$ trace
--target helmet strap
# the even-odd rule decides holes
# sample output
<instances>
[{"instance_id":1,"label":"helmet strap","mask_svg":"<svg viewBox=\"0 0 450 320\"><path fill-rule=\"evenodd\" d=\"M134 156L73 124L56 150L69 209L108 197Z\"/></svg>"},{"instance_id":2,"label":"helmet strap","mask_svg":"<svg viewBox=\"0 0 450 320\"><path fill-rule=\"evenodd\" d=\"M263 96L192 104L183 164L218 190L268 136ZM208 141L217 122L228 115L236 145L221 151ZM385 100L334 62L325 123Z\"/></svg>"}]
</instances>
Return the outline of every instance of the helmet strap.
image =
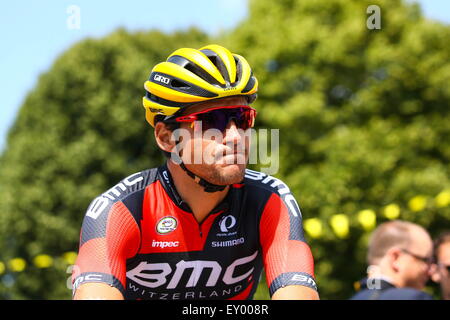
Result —
<instances>
[{"instance_id":1,"label":"helmet strap","mask_svg":"<svg viewBox=\"0 0 450 320\"><path fill-rule=\"evenodd\" d=\"M179 140L177 138L175 149L176 152L172 152L172 156L175 156L176 161L174 162L179 164L179 165L187 174L190 177L198 184L203 187L205 192L210 193L218 192L219 191L223 191L226 187L226 185L219 185L213 184L198 176L189 170L187 168L184 163L183 163L179 154L178 145Z\"/></svg>"},{"instance_id":2,"label":"helmet strap","mask_svg":"<svg viewBox=\"0 0 450 320\"><path fill-rule=\"evenodd\" d=\"M190 177L197 183L204 188L204 191L209 193L213 193L219 191L223 191L226 187L226 185L219 185L213 184L198 176L193 173L187 169L183 162L180 162L180 166L187 174Z\"/></svg>"}]
</instances>

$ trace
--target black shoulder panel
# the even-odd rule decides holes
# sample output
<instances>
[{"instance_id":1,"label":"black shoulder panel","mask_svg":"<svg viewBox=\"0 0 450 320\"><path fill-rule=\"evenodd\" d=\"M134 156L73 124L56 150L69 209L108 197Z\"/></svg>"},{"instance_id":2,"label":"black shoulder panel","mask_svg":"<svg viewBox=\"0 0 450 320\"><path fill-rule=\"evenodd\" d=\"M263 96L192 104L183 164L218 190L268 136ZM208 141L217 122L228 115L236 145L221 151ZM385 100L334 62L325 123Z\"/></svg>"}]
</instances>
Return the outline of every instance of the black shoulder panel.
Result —
<instances>
[{"instance_id":1,"label":"black shoulder panel","mask_svg":"<svg viewBox=\"0 0 450 320\"><path fill-rule=\"evenodd\" d=\"M261 172L251 170L247 169L244 181L245 184L257 188L259 194L269 194L264 202L264 207L266 204L269 198L273 193L280 197L287 209L289 214L290 228L289 235L289 239L302 241L306 242L305 239L302 224L302 214L299 206L295 198L292 194L288 186L281 180Z\"/></svg>"},{"instance_id":2,"label":"black shoulder panel","mask_svg":"<svg viewBox=\"0 0 450 320\"><path fill-rule=\"evenodd\" d=\"M116 202L121 201L129 209L139 227L142 214L142 203L144 191L146 186L154 182L156 178L157 168L153 168L140 172L131 175L121 181L113 187L94 199L89 206L83 221L81 236L80 246L91 239L105 236L108 217L111 208Z\"/></svg>"}]
</instances>

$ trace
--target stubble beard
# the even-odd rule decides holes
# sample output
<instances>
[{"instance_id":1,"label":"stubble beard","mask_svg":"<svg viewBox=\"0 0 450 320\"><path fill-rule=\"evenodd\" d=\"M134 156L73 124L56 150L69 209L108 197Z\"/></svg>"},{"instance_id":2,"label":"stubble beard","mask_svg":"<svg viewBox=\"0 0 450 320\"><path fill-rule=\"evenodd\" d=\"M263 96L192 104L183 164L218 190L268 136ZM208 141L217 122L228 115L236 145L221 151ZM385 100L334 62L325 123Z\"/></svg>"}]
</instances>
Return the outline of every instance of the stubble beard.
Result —
<instances>
[{"instance_id":1,"label":"stubble beard","mask_svg":"<svg viewBox=\"0 0 450 320\"><path fill-rule=\"evenodd\" d=\"M214 165L209 172L208 176L204 178L212 184L221 185L229 185L241 182L245 175L246 164L231 164L233 165L228 165L224 167L221 165Z\"/></svg>"}]
</instances>

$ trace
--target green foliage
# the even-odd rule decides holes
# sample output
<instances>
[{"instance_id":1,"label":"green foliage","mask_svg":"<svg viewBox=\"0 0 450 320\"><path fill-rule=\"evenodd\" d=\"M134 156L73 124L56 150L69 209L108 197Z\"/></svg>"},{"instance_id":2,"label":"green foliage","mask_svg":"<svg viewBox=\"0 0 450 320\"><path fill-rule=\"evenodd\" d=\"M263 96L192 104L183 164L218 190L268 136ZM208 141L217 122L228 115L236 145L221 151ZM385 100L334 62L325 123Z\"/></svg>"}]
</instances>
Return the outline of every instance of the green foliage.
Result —
<instances>
[{"instance_id":1,"label":"green foliage","mask_svg":"<svg viewBox=\"0 0 450 320\"><path fill-rule=\"evenodd\" d=\"M6 271L0 283L0 298L70 298L70 291L66 288L67 264L57 259L51 269L39 269L32 266L33 257L41 253L58 256L67 251L76 251L83 214L92 198L131 173L161 164L162 158L155 145L141 105L142 87L151 67L166 58L169 53L179 47L198 47L215 41L246 57L260 83L259 97L255 105L259 112L257 123L259 128L280 128L280 171L276 176L287 183L299 202L305 219L316 217L325 223L322 238L309 240L315 259L318 284L322 299L346 299L354 292L353 283L363 276L366 267L364 260L368 234L356 221L356 212L369 208L377 211L377 223L385 221L379 209L390 203L398 203L402 208L400 217L423 225L434 235L449 228L450 207L438 208L431 204L421 211L408 209L408 199L417 195L432 197L449 187L450 132L449 119L450 94L449 27L423 18L418 7L399 0L368 1L330 0L305 1L293 0L251 0L249 17L237 27L215 40L193 29L168 35L155 31L130 34L120 29L102 40L87 39L77 44L58 58L50 70L41 76L36 87L27 96L8 138L8 147L0 159L0 262L22 256L28 263L26 270L18 274ZM328 224L332 215L345 212L350 218L350 232L346 238L338 238ZM368 30L366 8L374 3L381 7L381 30ZM255 298L267 298L267 288L261 287Z\"/></svg>"},{"instance_id":2,"label":"green foliage","mask_svg":"<svg viewBox=\"0 0 450 320\"><path fill-rule=\"evenodd\" d=\"M434 196L449 186L450 132L449 120L450 92L450 49L446 43L450 36L450 27L423 19L416 5L406 5L401 1L297 1L285 0L275 1L251 1L250 16L236 30L225 36L225 42L252 62L261 86L256 104L259 111L259 127L280 128L280 170L278 177L287 183L299 201L305 218L316 217L327 223L332 215L345 212L354 222L357 211L367 208L378 209L392 202L406 205L409 199L418 194ZM338 239L331 230L324 231L324 239L310 240L316 264L316 272L322 298L346 299L353 293L353 282L364 275L365 267L364 255L367 237L360 226L354 225L347 239ZM400 217L419 223L428 228L433 235L450 226L447 207L439 210L428 208L422 212L403 211ZM366 7L375 3L381 7L382 30L368 30L366 26ZM379 214L378 223L387 220Z\"/></svg>"},{"instance_id":3,"label":"green foliage","mask_svg":"<svg viewBox=\"0 0 450 320\"><path fill-rule=\"evenodd\" d=\"M32 258L41 253L58 256L67 251L76 251L83 214L93 197L115 184L128 174L159 165L162 160L161 154L153 142L151 129L145 121L141 99L144 92L143 83L148 77L152 66L166 58L168 54L180 46L190 46L197 47L207 42L207 36L196 30L166 35L156 31L133 34L120 30L103 39L97 40L87 39L77 44L58 58L50 70L41 76L35 89L29 93L8 136L8 147L1 160L0 183L2 198L0 206L0 245L2 249L1 260L6 261L15 257L24 257L30 267L24 273L8 275L16 278L12 288L0 288L0 294L7 298L30 298L35 299L70 298L71 293L66 287L66 279L69 275L64 264L54 272L33 268Z\"/></svg>"}]
</instances>

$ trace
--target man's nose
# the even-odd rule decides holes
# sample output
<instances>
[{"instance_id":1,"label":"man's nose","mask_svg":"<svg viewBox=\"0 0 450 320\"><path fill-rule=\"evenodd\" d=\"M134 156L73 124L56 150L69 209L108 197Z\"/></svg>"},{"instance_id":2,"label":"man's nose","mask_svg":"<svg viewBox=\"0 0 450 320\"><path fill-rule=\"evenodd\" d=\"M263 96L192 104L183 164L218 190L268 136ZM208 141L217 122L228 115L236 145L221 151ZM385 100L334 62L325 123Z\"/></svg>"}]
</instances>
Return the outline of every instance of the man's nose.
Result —
<instances>
[{"instance_id":1,"label":"man's nose","mask_svg":"<svg viewBox=\"0 0 450 320\"><path fill-rule=\"evenodd\" d=\"M238 144L240 143L242 138L238 128L234 120L231 120L228 125L225 131L224 142L226 144Z\"/></svg>"}]
</instances>

